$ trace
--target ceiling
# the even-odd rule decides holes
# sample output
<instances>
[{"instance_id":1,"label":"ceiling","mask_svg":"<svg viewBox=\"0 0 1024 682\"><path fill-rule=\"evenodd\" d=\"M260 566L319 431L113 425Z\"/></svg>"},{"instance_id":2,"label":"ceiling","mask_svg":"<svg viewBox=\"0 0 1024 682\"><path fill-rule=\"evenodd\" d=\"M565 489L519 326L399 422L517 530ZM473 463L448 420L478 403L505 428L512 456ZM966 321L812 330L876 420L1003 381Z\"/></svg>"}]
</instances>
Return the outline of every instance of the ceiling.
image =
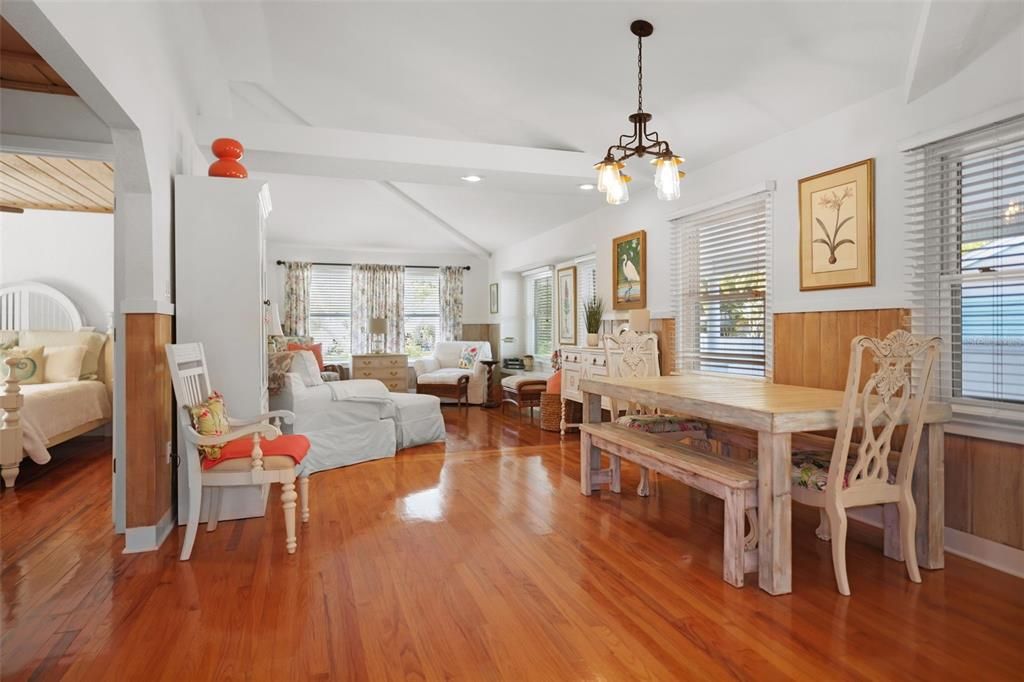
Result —
<instances>
[{"instance_id":1,"label":"ceiling","mask_svg":"<svg viewBox=\"0 0 1024 682\"><path fill-rule=\"evenodd\" d=\"M70 95L76 94L66 81L23 39L7 21L0 17L0 88L12 89L55 94Z\"/></svg>"},{"instance_id":2,"label":"ceiling","mask_svg":"<svg viewBox=\"0 0 1024 682\"><path fill-rule=\"evenodd\" d=\"M113 183L114 179L112 165L99 161L0 153L0 206L10 208L112 213L114 205Z\"/></svg>"},{"instance_id":3,"label":"ceiling","mask_svg":"<svg viewBox=\"0 0 1024 682\"><path fill-rule=\"evenodd\" d=\"M214 40L228 96L203 111L195 126L202 143L227 134L243 140L249 171L276 176L272 191L282 224L272 229L271 238L304 243L360 244L360 248L425 248L429 243L485 254L603 207L602 196L578 188L592 179L592 165L627 126L626 116L636 108L636 43L627 26L640 16L654 23L654 35L644 43L644 106L654 114L653 127L688 159L689 172L905 82L924 18L941 13L925 1L737 2L422 2L205 2L200 6L208 37L231 35L231 40ZM981 25L977 18L955 19L977 3L948 3L943 26ZM634 172L633 195L650 187L649 173ZM990 11L985 26L1013 22ZM482 175L484 181L470 186L458 178L468 174ZM956 30L932 49L955 39Z\"/></svg>"}]
</instances>

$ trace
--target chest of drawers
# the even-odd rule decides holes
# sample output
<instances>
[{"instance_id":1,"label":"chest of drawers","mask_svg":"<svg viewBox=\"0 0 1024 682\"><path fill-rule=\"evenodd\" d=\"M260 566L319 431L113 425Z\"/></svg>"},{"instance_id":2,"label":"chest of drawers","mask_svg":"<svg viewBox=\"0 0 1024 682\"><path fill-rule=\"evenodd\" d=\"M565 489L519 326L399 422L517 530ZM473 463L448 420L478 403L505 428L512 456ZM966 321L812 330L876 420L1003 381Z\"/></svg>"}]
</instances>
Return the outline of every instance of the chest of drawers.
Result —
<instances>
[{"instance_id":1,"label":"chest of drawers","mask_svg":"<svg viewBox=\"0 0 1024 682\"><path fill-rule=\"evenodd\" d=\"M380 353L374 354L353 355L350 375L352 379L370 379L380 381L386 385L389 391L396 392L404 392L408 390L408 357L404 354Z\"/></svg>"}]
</instances>

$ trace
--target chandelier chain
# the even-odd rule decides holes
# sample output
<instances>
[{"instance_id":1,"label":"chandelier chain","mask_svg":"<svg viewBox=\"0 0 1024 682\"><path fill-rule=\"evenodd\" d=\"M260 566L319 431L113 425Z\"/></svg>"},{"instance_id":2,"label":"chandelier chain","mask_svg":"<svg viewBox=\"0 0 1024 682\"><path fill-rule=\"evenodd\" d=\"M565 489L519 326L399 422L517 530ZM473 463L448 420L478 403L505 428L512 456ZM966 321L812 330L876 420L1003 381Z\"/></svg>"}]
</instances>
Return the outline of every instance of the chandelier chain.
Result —
<instances>
[{"instance_id":1,"label":"chandelier chain","mask_svg":"<svg viewBox=\"0 0 1024 682\"><path fill-rule=\"evenodd\" d=\"M638 61L637 59L638 67L638 113L643 111L642 99L643 93L643 84L642 77L643 79L642 66L642 37L638 37Z\"/></svg>"}]
</instances>

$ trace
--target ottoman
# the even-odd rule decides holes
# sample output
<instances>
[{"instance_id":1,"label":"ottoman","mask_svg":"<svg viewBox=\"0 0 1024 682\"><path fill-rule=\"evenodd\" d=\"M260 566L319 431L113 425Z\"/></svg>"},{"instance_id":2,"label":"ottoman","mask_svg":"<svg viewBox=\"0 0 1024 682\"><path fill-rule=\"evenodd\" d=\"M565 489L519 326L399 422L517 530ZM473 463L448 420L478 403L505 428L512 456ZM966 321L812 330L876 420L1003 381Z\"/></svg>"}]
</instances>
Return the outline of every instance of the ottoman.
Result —
<instances>
[{"instance_id":1,"label":"ottoman","mask_svg":"<svg viewBox=\"0 0 1024 682\"><path fill-rule=\"evenodd\" d=\"M521 408L526 407L530 409L530 416L532 421L532 408L540 405L540 394L546 390L547 379L538 375L510 375L501 380L503 394L502 405L511 404L515 406L521 420L522 416Z\"/></svg>"},{"instance_id":2,"label":"ottoman","mask_svg":"<svg viewBox=\"0 0 1024 682\"><path fill-rule=\"evenodd\" d=\"M397 450L433 442L443 442L446 437L445 426L440 407L440 398L433 395L391 392L389 396L395 408L395 415Z\"/></svg>"}]
</instances>

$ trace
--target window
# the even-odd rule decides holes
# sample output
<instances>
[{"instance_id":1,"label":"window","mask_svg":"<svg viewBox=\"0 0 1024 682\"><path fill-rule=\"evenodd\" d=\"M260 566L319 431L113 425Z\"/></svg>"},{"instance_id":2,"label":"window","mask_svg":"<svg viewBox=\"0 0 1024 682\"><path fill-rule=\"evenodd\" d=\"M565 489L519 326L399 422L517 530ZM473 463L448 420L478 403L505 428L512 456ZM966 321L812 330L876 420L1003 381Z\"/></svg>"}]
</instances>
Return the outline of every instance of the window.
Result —
<instances>
[{"instance_id":1,"label":"window","mask_svg":"<svg viewBox=\"0 0 1024 682\"><path fill-rule=\"evenodd\" d=\"M908 235L913 299L912 323L915 333L938 336L944 340L937 380L942 396L953 401L959 415L976 415L971 421L1017 415L1024 400L1024 182L1024 117L1017 118L936 142L909 152L907 211L913 227Z\"/></svg>"},{"instance_id":2,"label":"window","mask_svg":"<svg viewBox=\"0 0 1024 682\"><path fill-rule=\"evenodd\" d=\"M722 372L734 374L770 377L771 319L769 285L771 192L762 192L675 219L672 230L673 296L678 306L676 311L677 343L677 370Z\"/></svg>"},{"instance_id":3,"label":"window","mask_svg":"<svg viewBox=\"0 0 1024 682\"><path fill-rule=\"evenodd\" d=\"M577 303L578 315L577 344L582 345L587 334L584 309L587 302L597 296L597 278L596 261L594 257L590 257L577 262Z\"/></svg>"},{"instance_id":4,"label":"window","mask_svg":"<svg viewBox=\"0 0 1024 682\"><path fill-rule=\"evenodd\" d=\"M311 272L309 329L315 343L322 343L324 360L343 361L349 359L351 352L351 266L314 265Z\"/></svg>"},{"instance_id":5,"label":"window","mask_svg":"<svg viewBox=\"0 0 1024 682\"><path fill-rule=\"evenodd\" d=\"M551 270L547 269L543 273L528 276L525 281L526 289L528 324L528 345L527 352L545 361L551 354L553 350L553 280Z\"/></svg>"},{"instance_id":6,"label":"window","mask_svg":"<svg viewBox=\"0 0 1024 682\"><path fill-rule=\"evenodd\" d=\"M405 267L404 285L404 343L406 352L411 358L415 358L432 355L437 341L440 339L441 324L440 315L440 287L439 270L435 268Z\"/></svg>"}]
</instances>

